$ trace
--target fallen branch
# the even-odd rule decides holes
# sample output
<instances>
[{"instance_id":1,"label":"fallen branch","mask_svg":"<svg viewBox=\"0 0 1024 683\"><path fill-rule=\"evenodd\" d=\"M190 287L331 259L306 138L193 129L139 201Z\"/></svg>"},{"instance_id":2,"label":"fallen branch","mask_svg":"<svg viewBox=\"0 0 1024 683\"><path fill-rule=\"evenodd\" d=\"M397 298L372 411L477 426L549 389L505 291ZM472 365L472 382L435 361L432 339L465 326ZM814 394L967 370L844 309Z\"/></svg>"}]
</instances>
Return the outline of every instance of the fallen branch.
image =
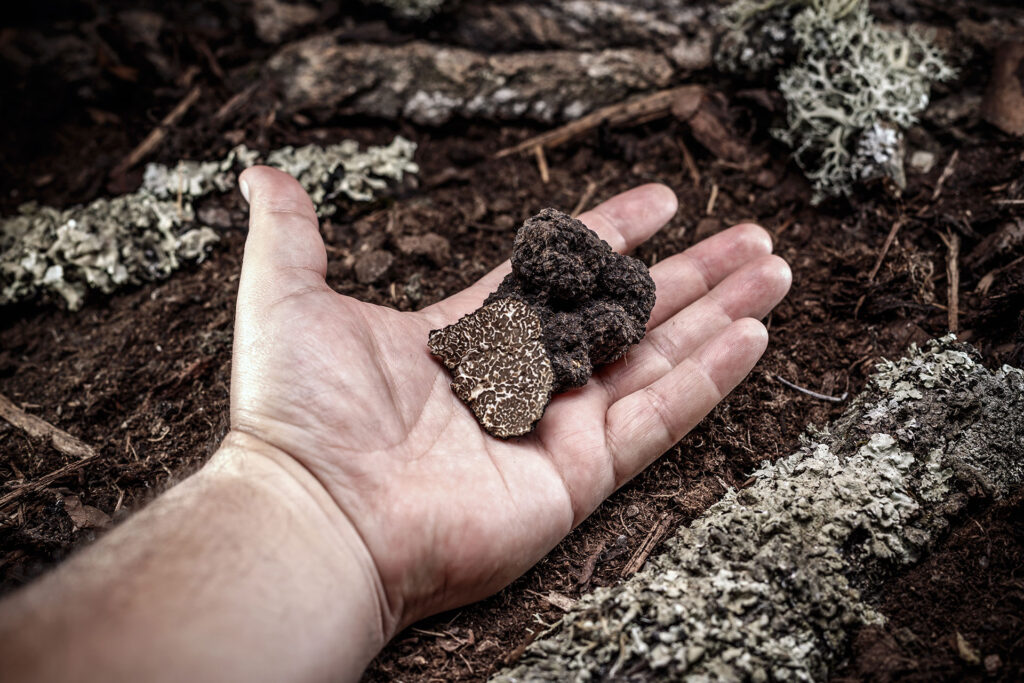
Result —
<instances>
[{"instance_id":1,"label":"fallen branch","mask_svg":"<svg viewBox=\"0 0 1024 683\"><path fill-rule=\"evenodd\" d=\"M531 120L552 123L578 118L609 102L620 102L635 93L666 88L676 74L667 57L653 50L626 48L586 52L562 50L491 54L420 41L396 45L346 43L340 34L313 37L284 47L266 63L264 83L276 87L284 114L303 112L325 119L338 115L365 115L390 119L403 118L422 125L442 125L456 117L497 121Z\"/></svg>"},{"instance_id":2,"label":"fallen branch","mask_svg":"<svg viewBox=\"0 0 1024 683\"><path fill-rule=\"evenodd\" d=\"M675 102L680 101L686 103L695 110L704 91L704 87L697 85L688 85L657 92L627 101L608 106L555 129L531 138L496 153L494 158L500 158L542 147L552 148L566 143L600 127L606 125L614 127L635 123L639 120L649 121L673 113Z\"/></svg>"}]
</instances>

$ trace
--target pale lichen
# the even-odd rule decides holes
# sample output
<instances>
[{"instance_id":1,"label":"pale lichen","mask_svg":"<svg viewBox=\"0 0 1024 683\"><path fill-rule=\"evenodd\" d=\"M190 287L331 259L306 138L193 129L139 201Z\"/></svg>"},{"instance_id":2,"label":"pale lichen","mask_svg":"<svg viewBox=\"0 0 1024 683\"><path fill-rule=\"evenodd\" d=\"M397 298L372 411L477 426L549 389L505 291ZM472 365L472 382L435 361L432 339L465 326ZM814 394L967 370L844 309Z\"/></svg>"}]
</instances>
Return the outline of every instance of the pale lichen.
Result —
<instances>
[{"instance_id":1,"label":"pale lichen","mask_svg":"<svg viewBox=\"0 0 1024 683\"><path fill-rule=\"evenodd\" d=\"M210 194L227 192L235 186L238 172L262 159L259 153L240 145L219 161L183 161L173 166L151 164L145 169L142 186L136 192L65 209L25 204L15 216L0 219L0 305L31 299L40 294L58 295L72 311L80 307L89 289L109 294L121 286L162 279L186 262L200 262L220 235L210 227L196 224L195 200ZM311 195L321 216L336 212L335 200L343 196L355 201L370 201L391 182L401 182L405 175L419 171L413 160L416 144L398 136L390 145L362 150L351 140L324 147L283 148L269 153L263 162L293 174Z\"/></svg>"},{"instance_id":2,"label":"pale lichen","mask_svg":"<svg viewBox=\"0 0 1024 683\"><path fill-rule=\"evenodd\" d=\"M886 177L901 187L904 183L902 130L914 124L929 102L931 85L955 75L943 54L924 33L912 29L905 32L876 25L865 0L737 0L725 14L731 24L717 59L721 68L750 75L777 71L779 88L787 103L786 124L772 133L792 148L795 160L813 184L815 203L829 196L850 195L856 183Z\"/></svg>"},{"instance_id":3,"label":"pale lichen","mask_svg":"<svg viewBox=\"0 0 1024 683\"><path fill-rule=\"evenodd\" d=\"M558 624L528 647L519 665L498 675L500 681L572 680L823 681L843 653L852 630L881 619L870 601L878 581L919 558L979 490L998 497L1024 481L1024 372L1008 367L992 372L983 367L969 349L948 338L915 349L901 361L883 363L868 387L829 429L808 431L806 444L795 454L759 468L748 488L729 491L722 500L667 542L667 551L649 562L642 572L620 585L599 590L581 599Z\"/></svg>"}]
</instances>

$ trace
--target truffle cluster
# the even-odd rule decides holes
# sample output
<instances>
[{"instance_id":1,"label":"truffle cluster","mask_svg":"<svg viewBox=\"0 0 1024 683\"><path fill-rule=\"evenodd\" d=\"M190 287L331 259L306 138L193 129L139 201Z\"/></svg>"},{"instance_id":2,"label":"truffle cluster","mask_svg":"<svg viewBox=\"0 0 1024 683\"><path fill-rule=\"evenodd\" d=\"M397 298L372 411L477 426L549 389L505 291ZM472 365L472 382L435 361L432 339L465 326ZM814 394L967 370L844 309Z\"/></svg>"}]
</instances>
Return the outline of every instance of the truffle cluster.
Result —
<instances>
[{"instance_id":1,"label":"truffle cluster","mask_svg":"<svg viewBox=\"0 0 1024 683\"><path fill-rule=\"evenodd\" d=\"M450 326L430 333L429 348L453 373L452 389L472 408L482 426L491 434L505 438L530 432L553 394L585 385L597 367L615 361L642 338L655 300L655 285L643 262L617 253L583 223L555 209L546 209L526 222L516 235L511 263L512 271L486 300L482 308ZM543 360L532 353L534 342L543 350ZM503 387L492 398L491 393L497 386ZM541 400L539 413L532 408Z\"/></svg>"},{"instance_id":2,"label":"truffle cluster","mask_svg":"<svg viewBox=\"0 0 1024 683\"><path fill-rule=\"evenodd\" d=\"M554 209L546 209L525 222L516 237L511 260L512 271L485 303L509 297L525 300L539 316L543 326L543 341L555 372L555 393L586 385L595 368L615 361L642 339L655 299L655 285L645 265L635 258L618 254L580 221Z\"/></svg>"}]
</instances>

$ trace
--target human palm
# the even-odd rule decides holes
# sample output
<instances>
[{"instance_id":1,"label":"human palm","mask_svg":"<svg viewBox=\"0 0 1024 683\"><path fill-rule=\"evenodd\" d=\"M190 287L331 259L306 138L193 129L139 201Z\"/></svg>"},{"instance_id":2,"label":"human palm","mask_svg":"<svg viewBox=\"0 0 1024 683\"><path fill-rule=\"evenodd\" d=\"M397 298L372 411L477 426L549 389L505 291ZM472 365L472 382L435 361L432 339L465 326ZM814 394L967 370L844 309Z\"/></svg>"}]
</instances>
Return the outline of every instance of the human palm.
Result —
<instances>
[{"instance_id":1,"label":"human palm","mask_svg":"<svg viewBox=\"0 0 1024 683\"><path fill-rule=\"evenodd\" d=\"M339 295L325 285L326 255L310 200L293 179L269 168L254 168L242 175L251 199L250 228L239 291L232 386L232 429L252 435L301 464L318 480L363 542L385 594L391 628L495 592L531 566L616 489L679 439L747 374L765 348L767 334L759 321L788 291L789 267L771 253L770 237L757 226L738 226L666 260L652 270L658 297L645 340L623 360L602 370L584 387L555 397L532 435L504 442L485 434L465 405L449 390L450 375L426 350L427 333L475 309L507 272L507 263L470 288L420 312L401 313ZM664 187L651 185L618 196L580 218L619 251L629 250L658 230L675 213L675 197Z\"/></svg>"}]
</instances>

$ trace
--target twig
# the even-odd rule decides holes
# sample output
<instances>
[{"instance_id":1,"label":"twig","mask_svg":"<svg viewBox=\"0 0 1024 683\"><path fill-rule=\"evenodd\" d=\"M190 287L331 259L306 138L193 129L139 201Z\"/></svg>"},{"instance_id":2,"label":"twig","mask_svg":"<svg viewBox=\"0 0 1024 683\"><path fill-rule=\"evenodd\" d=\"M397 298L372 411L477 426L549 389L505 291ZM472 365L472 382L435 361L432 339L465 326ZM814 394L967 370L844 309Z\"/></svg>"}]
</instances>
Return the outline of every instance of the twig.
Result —
<instances>
[{"instance_id":1,"label":"twig","mask_svg":"<svg viewBox=\"0 0 1024 683\"><path fill-rule=\"evenodd\" d=\"M869 284L873 282L879 271L899 231L906 221L903 217L894 222L884 242L875 264L870 273L868 279Z\"/></svg>"},{"instance_id":2,"label":"twig","mask_svg":"<svg viewBox=\"0 0 1024 683\"><path fill-rule=\"evenodd\" d=\"M259 82L255 82L234 95L223 104L213 116L215 122L221 123L236 112L256 91L260 84Z\"/></svg>"},{"instance_id":3,"label":"twig","mask_svg":"<svg viewBox=\"0 0 1024 683\"><path fill-rule=\"evenodd\" d=\"M958 160L959 150L955 150L946 166L940 176L938 180L931 199L935 201L941 194L945 183L953 173L956 164Z\"/></svg>"},{"instance_id":4,"label":"twig","mask_svg":"<svg viewBox=\"0 0 1024 683\"><path fill-rule=\"evenodd\" d=\"M959 298L960 276L959 271L960 235L948 231L946 235L939 234L948 251L947 260L947 311L949 332L958 333L959 315Z\"/></svg>"},{"instance_id":5,"label":"twig","mask_svg":"<svg viewBox=\"0 0 1024 683\"><path fill-rule=\"evenodd\" d=\"M1024 255L1003 266L994 269L982 277L975 288L975 292L984 296L987 294L998 275L1006 271L1014 268L1024 262Z\"/></svg>"},{"instance_id":6,"label":"twig","mask_svg":"<svg viewBox=\"0 0 1024 683\"><path fill-rule=\"evenodd\" d=\"M531 150L539 146L550 148L555 147L606 124L616 126L640 120L649 121L669 114L677 98L703 91L703 86L689 85L661 91L642 97L606 107L560 127L529 139L496 153L495 158L501 158L514 154Z\"/></svg>"},{"instance_id":7,"label":"twig","mask_svg":"<svg viewBox=\"0 0 1024 683\"><path fill-rule=\"evenodd\" d=\"M550 180L550 173L543 146L541 145L536 145L533 150L535 155L542 182L546 185Z\"/></svg>"},{"instance_id":8,"label":"twig","mask_svg":"<svg viewBox=\"0 0 1024 683\"><path fill-rule=\"evenodd\" d=\"M994 200L994 204L1001 205L1024 205L1024 199L1001 199L997 200Z\"/></svg>"},{"instance_id":9,"label":"twig","mask_svg":"<svg viewBox=\"0 0 1024 683\"><path fill-rule=\"evenodd\" d=\"M693 157L690 151L682 139L677 138L677 142L683 156L683 159L689 173L695 189L699 191L701 183L701 175Z\"/></svg>"},{"instance_id":10,"label":"twig","mask_svg":"<svg viewBox=\"0 0 1024 683\"><path fill-rule=\"evenodd\" d=\"M0 417L34 438L48 438L53 447L68 456L80 458L33 481L23 483L0 498L0 510L25 494L43 489L56 480L82 467L95 459L98 454L93 448L75 437L40 418L27 413L13 403L5 396L0 393Z\"/></svg>"},{"instance_id":11,"label":"twig","mask_svg":"<svg viewBox=\"0 0 1024 683\"><path fill-rule=\"evenodd\" d=\"M774 379L788 387L817 399L834 403L842 403L848 398L848 392L844 392L841 396L837 397L819 393L798 385L787 380L778 375L774 375Z\"/></svg>"},{"instance_id":12,"label":"twig","mask_svg":"<svg viewBox=\"0 0 1024 683\"><path fill-rule=\"evenodd\" d=\"M719 191L719 187L717 183L712 185L712 187L706 209L706 215L710 216L713 215L716 202L718 197Z\"/></svg>"},{"instance_id":13,"label":"twig","mask_svg":"<svg viewBox=\"0 0 1024 683\"><path fill-rule=\"evenodd\" d=\"M82 458L90 458L96 455L95 450L75 437L38 417L27 413L17 406L4 395L0 393L0 417L35 438L48 438L55 449L71 457Z\"/></svg>"},{"instance_id":14,"label":"twig","mask_svg":"<svg viewBox=\"0 0 1024 683\"><path fill-rule=\"evenodd\" d=\"M45 488L55 481L79 469L96 459L93 455L65 465L33 481L22 484L0 498L0 509L2 509L22 496Z\"/></svg>"},{"instance_id":15,"label":"twig","mask_svg":"<svg viewBox=\"0 0 1024 683\"><path fill-rule=\"evenodd\" d=\"M163 118L158 126L152 130L142 142L132 150L130 154L117 165L112 172L113 176L121 175L155 150L162 142L167 134L167 130L178 122L199 98L202 92L201 86L197 85L191 89L185 97Z\"/></svg>"},{"instance_id":16,"label":"twig","mask_svg":"<svg viewBox=\"0 0 1024 683\"><path fill-rule=\"evenodd\" d=\"M623 569L621 575L624 577L629 576L637 572L641 567L667 532L670 524L670 514L665 512L651 529L641 545Z\"/></svg>"},{"instance_id":17,"label":"twig","mask_svg":"<svg viewBox=\"0 0 1024 683\"><path fill-rule=\"evenodd\" d=\"M599 185L593 181L589 181L585 190L581 196L577 204L574 208L571 214L574 218L582 213L594 196Z\"/></svg>"}]
</instances>

